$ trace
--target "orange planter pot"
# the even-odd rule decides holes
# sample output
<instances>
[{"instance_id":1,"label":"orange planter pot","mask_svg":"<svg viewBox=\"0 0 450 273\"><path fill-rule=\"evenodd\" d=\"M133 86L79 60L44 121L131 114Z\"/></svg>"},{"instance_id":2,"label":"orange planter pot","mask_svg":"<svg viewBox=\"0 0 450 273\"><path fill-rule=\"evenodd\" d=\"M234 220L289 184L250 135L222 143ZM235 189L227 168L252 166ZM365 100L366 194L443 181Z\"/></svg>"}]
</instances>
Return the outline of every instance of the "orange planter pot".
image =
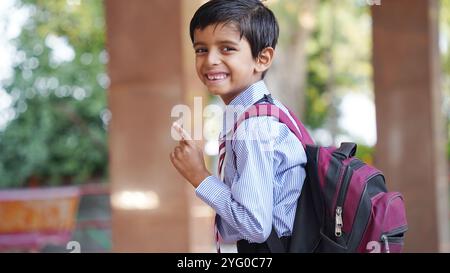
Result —
<instances>
[{"instance_id":1,"label":"orange planter pot","mask_svg":"<svg viewBox=\"0 0 450 273\"><path fill-rule=\"evenodd\" d=\"M6 190L0 190L0 250L21 249L38 250L48 244L65 244L71 237L72 233L76 226L76 220L80 195L80 190L76 187L63 187L59 188L38 188Z\"/></svg>"}]
</instances>

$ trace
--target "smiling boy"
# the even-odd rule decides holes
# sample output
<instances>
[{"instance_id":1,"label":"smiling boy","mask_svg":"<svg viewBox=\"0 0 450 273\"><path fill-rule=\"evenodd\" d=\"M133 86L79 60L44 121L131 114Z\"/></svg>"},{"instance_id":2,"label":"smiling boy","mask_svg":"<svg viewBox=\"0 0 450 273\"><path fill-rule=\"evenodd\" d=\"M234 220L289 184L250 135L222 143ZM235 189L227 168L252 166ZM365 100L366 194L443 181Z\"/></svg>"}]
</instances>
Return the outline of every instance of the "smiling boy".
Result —
<instances>
[{"instance_id":1,"label":"smiling boy","mask_svg":"<svg viewBox=\"0 0 450 273\"><path fill-rule=\"evenodd\" d=\"M211 94L218 95L228 107L233 107L233 112L225 111L223 129L220 136L221 142L219 156L219 177L209 173L204 162L202 148L197 146L189 137L184 137L169 156L175 168L196 188L196 195L215 210L217 229L225 242L237 242L237 252L273 252L267 243L269 236L275 236L281 239L283 245L287 250L292 232L297 200L300 195L305 177L306 156L302 145L288 127L273 117L254 117L246 120L234 131L234 125L238 118L250 107L266 95L270 94L263 80L266 73L273 61L279 30L278 24L273 13L258 0L212 0L201 6L193 16L190 26L190 33L195 52L196 69L198 76ZM286 108L274 98L273 102L294 121Z\"/></svg>"}]
</instances>

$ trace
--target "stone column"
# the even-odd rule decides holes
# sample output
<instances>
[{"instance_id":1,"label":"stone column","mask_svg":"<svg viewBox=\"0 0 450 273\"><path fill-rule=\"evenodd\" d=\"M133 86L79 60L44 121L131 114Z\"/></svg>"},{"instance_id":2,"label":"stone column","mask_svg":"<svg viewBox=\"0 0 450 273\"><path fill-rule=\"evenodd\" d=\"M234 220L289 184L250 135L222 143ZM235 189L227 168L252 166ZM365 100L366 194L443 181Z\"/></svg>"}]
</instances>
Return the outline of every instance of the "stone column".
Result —
<instances>
[{"instance_id":1,"label":"stone column","mask_svg":"<svg viewBox=\"0 0 450 273\"><path fill-rule=\"evenodd\" d=\"M385 174L389 190L401 191L405 197L409 227L406 237L405 252L427 252L448 251L448 241L449 233L447 173L446 169L444 120L441 103L439 51L438 46L438 0L382 0L380 5L372 6L373 24L373 56L375 95L378 139L376 147L376 164Z\"/></svg>"},{"instance_id":2,"label":"stone column","mask_svg":"<svg viewBox=\"0 0 450 273\"><path fill-rule=\"evenodd\" d=\"M174 169L168 156L176 143L171 137L171 110L174 105L184 103L191 86L184 76L191 74L194 67L185 65L185 53L187 29L185 14L193 14L182 9L189 7L180 0L135 0L131 1L107 0L105 4L107 27L107 47L110 57L108 66L111 83L109 90L109 104L112 114L112 121L109 129L110 161L110 178L112 185L112 236L114 252L187 252L193 250L196 242L192 240L192 228L196 227L191 218L193 190Z\"/></svg>"}]
</instances>

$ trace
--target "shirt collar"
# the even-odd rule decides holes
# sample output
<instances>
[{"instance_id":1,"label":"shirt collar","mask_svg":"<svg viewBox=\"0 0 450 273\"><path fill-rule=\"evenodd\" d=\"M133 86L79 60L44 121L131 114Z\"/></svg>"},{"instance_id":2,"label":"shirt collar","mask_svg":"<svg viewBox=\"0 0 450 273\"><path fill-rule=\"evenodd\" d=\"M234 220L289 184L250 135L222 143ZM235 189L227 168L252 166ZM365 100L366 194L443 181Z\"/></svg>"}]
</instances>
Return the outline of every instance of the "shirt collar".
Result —
<instances>
[{"instance_id":1,"label":"shirt collar","mask_svg":"<svg viewBox=\"0 0 450 273\"><path fill-rule=\"evenodd\" d=\"M221 134L222 137L230 132L233 128L235 123L238 119L245 111L249 107L259 100L266 94L270 94L263 80L261 80L251 85L232 100L229 104L225 106L225 109L223 117L223 126Z\"/></svg>"}]
</instances>

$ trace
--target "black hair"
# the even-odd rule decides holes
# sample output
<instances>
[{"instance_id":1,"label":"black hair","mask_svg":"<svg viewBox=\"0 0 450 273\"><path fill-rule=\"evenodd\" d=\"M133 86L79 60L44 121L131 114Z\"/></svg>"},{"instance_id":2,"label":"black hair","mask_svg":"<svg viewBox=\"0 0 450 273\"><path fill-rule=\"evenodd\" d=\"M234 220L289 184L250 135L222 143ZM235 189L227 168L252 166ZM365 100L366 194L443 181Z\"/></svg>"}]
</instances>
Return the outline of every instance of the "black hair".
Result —
<instances>
[{"instance_id":1,"label":"black hair","mask_svg":"<svg viewBox=\"0 0 450 273\"><path fill-rule=\"evenodd\" d=\"M235 24L240 32L241 36L246 38L250 45L253 58L257 58L264 48L269 47L275 48L277 43L279 32L279 28L278 23L272 11L265 6L260 0L211 0L200 7L194 15L190 23L190 35L192 43L194 43L194 33L197 28L202 30L211 25L215 25L220 23L227 24Z\"/></svg>"}]
</instances>

